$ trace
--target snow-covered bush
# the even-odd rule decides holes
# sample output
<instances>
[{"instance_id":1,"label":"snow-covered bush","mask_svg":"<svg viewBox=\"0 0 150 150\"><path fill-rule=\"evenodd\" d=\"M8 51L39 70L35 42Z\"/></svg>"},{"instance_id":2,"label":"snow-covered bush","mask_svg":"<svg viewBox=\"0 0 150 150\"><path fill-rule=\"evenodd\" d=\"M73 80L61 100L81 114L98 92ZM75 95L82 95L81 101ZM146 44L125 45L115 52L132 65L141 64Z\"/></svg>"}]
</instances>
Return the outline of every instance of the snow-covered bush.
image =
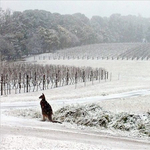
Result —
<instances>
[{"instance_id":1,"label":"snow-covered bush","mask_svg":"<svg viewBox=\"0 0 150 150\"><path fill-rule=\"evenodd\" d=\"M122 130L129 131L132 129L134 129L136 124L141 122L139 122L141 119L139 115L130 114L126 113L119 113L121 114L117 114L114 118L113 121L114 119L113 123L114 122L112 125L114 128Z\"/></svg>"},{"instance_id":2,"label":"snow-covered bush","mask_svg":"<svg viewBox=\"0 0 150 150\"><path fill-rule=\"evenodd\" d=\"M135 131L141 133L150 137L150 115L149 111L147 114L136 114L124 113L126 112L115 114L111 112L103 110L98 104L86 104L88 105L67 106L60 109L55 112L54 119L63 122L67 122L74 123L78 125L101 128L101 127L125 131Z\"/></svg>"},{"instance_id":3,"label":"snow-covered bush","mask_svg":"<svg viewBox=\"0 0 150 150\"><path fill-rule=\"evenodd\" d=\"M99 105L91 104L92 105L88 105L82 106L84 105L78 106L67 106L62 108L55 112L55 114L54 119L58 120L62 122L67 122L76 123L78 125L83 125L93 127L91 126L103 127L107 127L109 122L110 122L112 118L111 114L103 110Z\"/></svg>"}]
</instances>

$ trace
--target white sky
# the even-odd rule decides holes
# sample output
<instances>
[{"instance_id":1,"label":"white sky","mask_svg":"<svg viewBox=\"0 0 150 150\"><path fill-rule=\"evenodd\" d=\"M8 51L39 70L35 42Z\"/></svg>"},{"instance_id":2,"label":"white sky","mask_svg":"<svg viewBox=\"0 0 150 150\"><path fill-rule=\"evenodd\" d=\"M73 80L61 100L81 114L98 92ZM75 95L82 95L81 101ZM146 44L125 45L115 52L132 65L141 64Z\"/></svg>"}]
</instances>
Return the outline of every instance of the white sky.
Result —
<instances>
[{"instance_id":1,"label":"white sky","mask_svg":"<svg viewBox=\"0 0 150 150\"><path fill-rule=\"evenodd\" d=\"M29 9L38 9L50 11L52 13L56 12L62 14L71 14L79 12L84 14L88 17L90 18L95 15L102 16L102 17L106 16L110 17L109 16L114 13L119 13L122 15L130 15L128 14L139 16L137 15L141 15L143 17L150 18L150 1L148 0L139 0L141 1L133 0L128 0L124 1L120 0L94 0L40 0L0 0L0 8L1 6L4 10L8 8L14 11L21 11Z\"/></svg>"}]
</instances>

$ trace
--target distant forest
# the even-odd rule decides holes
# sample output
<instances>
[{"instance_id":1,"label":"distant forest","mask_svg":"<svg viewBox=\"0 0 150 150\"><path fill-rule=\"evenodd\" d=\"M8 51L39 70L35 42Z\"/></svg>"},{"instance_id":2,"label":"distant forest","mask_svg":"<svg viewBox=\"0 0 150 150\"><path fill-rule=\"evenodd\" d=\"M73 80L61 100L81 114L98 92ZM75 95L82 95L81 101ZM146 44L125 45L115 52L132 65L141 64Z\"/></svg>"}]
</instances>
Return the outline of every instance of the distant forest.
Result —
<instances>
[{"instance_id":1,"label":"distant forest","mask_svg":"<svg viewBox=\"0 0 150 150\"><path fill-rule=\"evenodd\" d=\"M134 16L130 15L126 16L123 16L119 14L113 14L109 17L94 16L90 19L85 16L84 14L78 13L71 15L63 15L42 10L27 10L22 12L16 11L12 12L9 10L3 11L5 10L0 9L0 54L2 59L9 60L13 60L32 54L36 54L48 52L54 52L59 49L61 49L83 45L99 43L112 43L135 42L150 42L150 18L144 18L140 16Z\"/></svg>"}]
</instances>

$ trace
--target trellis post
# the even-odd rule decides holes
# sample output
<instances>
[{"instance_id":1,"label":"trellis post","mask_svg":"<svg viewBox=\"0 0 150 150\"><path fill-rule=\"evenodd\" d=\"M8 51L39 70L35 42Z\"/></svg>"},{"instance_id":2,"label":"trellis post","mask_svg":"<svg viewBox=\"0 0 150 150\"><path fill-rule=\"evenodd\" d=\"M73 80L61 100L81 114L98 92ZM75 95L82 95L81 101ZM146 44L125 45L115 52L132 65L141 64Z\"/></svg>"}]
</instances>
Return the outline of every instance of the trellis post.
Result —
<instances>
[{"instance_id":1,"label":"trellis post","mask_svg":"<svg viewBox=\"0 0 150 150\"><path fill-rule=\"evenodd\" d=\"M43 91L45 88L45 75L43 75Z\"/></svg>"},{"instance_id":2,"label":"trellis post","mask_svg":"<svg viewBox=\"0 0 150 150\"><path fill-rule=\"evenodd\" d=\"M3 95L3 73L1 76L1 95Z\"/></svg>"},{"instance_id":3,"label":"trellis post","mask_svg":"<svg viewBox=\"0 0 150 150\"><path fill-rule=\"evenodd\" d=\"M26 79L27 77L26 81L27 87L26 91L28 94L29 90L28 88L29 86L29 76L27 74Z\"/></svg>"},{"instance_id":4,"label":"trellis post","mask_svg":"<svg viewBox=\"0 0 150 150\"><path fill-rule=\"evenodd\" d=\"M77 71L75 74L75 90L77 87Z\"/></svg>"}]
</instances>

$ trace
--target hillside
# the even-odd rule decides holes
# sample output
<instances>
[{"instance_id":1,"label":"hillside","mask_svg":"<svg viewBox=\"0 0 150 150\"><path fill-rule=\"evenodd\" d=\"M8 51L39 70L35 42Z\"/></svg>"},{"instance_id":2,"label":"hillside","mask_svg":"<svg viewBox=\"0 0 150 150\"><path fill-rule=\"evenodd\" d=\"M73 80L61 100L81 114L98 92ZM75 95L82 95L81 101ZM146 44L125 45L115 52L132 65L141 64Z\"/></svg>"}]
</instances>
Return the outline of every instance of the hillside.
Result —
<instances>
[{"instance_id":1,"label":"hillside","mask_svg":"<svg viewBox=\"0 0 150 150\"><path fill-rule=\"evenodd\" d=\"M119 14L114 14L107 18L106 17L94 16L90 19L85 16L84 14L78 13L71 15L62 15L57 13L53 13L42 10L28 10L21 12L12 12L8 10L4 11L0 8L0 52L2 56L2 59L13 60L21 57L25 55L49 52L53 52L59 49L68 48L78 46L99 43L109 43L140 42L150 42L150 31L149 18L138 17L129 15L130 16L122 16Z\"/></svg>"}]
</instances>

